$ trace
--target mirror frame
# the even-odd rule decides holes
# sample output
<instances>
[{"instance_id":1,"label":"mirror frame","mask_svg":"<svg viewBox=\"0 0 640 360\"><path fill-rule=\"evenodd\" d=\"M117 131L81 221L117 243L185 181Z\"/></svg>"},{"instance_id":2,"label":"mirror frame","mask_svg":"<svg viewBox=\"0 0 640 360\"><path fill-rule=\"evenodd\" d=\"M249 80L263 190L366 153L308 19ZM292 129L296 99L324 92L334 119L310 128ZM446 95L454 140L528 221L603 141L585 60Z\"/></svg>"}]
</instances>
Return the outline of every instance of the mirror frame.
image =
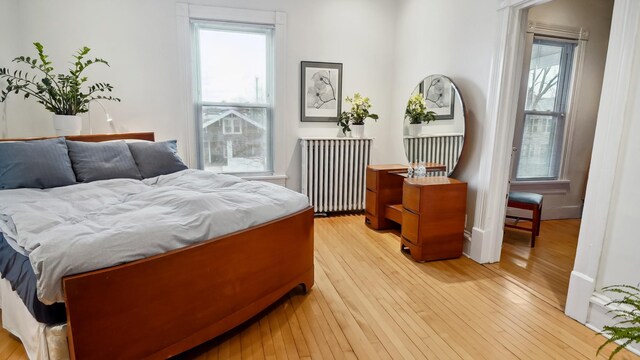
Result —
<instances>
[{"instance_id":1,"label":"mirror frame","mask_svg":"<svg viewBox=\"0 0 640 360\"><path fill-rule=\"evenodd\" d=\"M411 97L417 88L422 93L420 90L424 83L424 80L430 77L441 77L447 79L450 83L453 91L459 99L460 103L459 107L463 118L463 128L464 128L462 141L459 152L455 160L455 163L446 174L447 177L451 176L458 166L463 152L466 141L467 129L467 110L463 96L458 85L448 76L440 74L429 74L421 79L419 83L415 86L411 93ZM407 126L407 118L403 115L403 119L402 124L403 128L402 132L403 140L403 149L407 163L410 163L407 150L407 146L405 143L406 136L405 131L405 126ZM454 119L457 106L455 98L453 104L454 110L454 114L451 118L446 115L437 115L435 121L442 120ZM446 117L439 117L444 116Z\"/></svg>"}]
</instances>

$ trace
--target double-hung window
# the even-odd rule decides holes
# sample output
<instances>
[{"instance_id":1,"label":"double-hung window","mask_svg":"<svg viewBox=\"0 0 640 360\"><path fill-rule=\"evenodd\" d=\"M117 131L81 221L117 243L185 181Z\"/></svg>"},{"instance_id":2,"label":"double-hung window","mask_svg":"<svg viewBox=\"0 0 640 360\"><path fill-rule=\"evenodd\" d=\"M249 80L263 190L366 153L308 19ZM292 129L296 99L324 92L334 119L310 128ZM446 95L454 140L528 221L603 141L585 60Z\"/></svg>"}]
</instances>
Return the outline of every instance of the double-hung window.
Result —
<instances>
[{"instance_id":1,"label":"double-hung window","mask_svg":"<svg viewBox=\"0 0 640 360\"><path fill-rule=\"evenodd\" d=\"M196 65L195 77L196 91L196 116L198 136L198 163L200 168L216 172L248 175L273 174L273 155L272 142L273 122L274 60L273 41L274 27L266 25L204 21L194 21L192 23Z\"/></svg>"},{"instance_id":2,"label":"double-hung window","mask_svg":"<svg viewBox=\"0 0 640 360\"><path fill-rule=\"evenodd\" d=\"M522 115L518 122L515 145L519 149L513 176L518 181L547 180L557 180L560 176L560 168L563 157L564 145L565 121L569 98L576 45L576 41L539 37L535 36L533 40L524 101L519 101L525 107L518 113Z\"/></svg>"}]
</instances>

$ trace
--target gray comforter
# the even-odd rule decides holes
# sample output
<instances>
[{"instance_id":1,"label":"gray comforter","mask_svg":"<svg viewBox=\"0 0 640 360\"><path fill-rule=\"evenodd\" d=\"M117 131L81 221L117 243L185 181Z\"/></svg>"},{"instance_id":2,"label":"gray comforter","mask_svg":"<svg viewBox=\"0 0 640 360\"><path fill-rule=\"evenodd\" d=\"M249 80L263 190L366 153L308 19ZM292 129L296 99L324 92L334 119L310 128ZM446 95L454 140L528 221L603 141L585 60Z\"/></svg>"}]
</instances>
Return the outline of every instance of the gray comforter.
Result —
<instances>
[{"instance_id":1,"label":"gray comforter","mask_svg":"<svg viewBox=\"0 0 640 360\"><path fill-rule=\"evenodd\" d=\"M186 170L176 173L143 180L115 179L43 190L35 189L0 190L0 230L27 252L37 278L38 298L46 304L63 301L61 280L64 276L103 268L151 256L240 230L288 215L301 210L309 205L306 196L270 183L247 181L235 177L194 170Z\"/></svg>"}]
</instances>

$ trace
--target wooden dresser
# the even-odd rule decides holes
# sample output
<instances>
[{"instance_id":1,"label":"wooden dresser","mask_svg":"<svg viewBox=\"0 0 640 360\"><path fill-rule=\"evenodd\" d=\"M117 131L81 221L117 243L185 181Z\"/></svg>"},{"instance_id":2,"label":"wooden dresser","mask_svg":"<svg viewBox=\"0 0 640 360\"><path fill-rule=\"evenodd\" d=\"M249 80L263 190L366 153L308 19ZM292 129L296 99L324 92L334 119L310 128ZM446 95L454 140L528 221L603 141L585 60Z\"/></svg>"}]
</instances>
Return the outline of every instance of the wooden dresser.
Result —
<instances>
[{"instance_id":1,"label":"wooden dresser","mask_svg":"<svg viewBox=\"0 0 640 360\"><path fill-rule=\"evenodd\" d=\"M368 165L366 173L365 217L365 222L371 227L376 230L387 229L395 225L387 216L387 205L396 205L402 203L402 193L404 177L397 175L396 173L406 172L407 166L396 164L390 165Z\"/></svg>"},{"instance_id":2,"label":"wooden dresser","mask_svg":"<svg viewBox=\"0 0 640 360\"><path fill-rule=\"evenodd\" d=\"M392 165L375 165L367 167L366 215L365 224L376 230L388 229L398 224L402 225L401 249L409 251L415 261L427 261L461 257L464 238L467 184L452 178L438 177L407 178L403 175L406 171L406 166L394 164ZM439 170L438 164L428 164L428 170Z\"/></svg>"}]
</instances>

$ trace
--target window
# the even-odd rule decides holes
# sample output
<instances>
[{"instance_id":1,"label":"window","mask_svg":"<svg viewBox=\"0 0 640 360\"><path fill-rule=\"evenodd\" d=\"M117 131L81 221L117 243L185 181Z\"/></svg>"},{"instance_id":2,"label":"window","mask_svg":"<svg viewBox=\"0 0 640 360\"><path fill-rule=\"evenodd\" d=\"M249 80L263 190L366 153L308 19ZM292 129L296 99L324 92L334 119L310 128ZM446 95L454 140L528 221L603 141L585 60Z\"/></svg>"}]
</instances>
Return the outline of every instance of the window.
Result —
<instances>
[{"instance_id":1,"label":"window","mask_svg":"<svg viewBox=\"0 0 640 360\"><path fill-rule=\"evenodd\" d=\"M247 174L273 174L272 148L273 106L272 102L274 63L273 38L274 26L236 23L192 21L192 25L196 52L196 96L198 131L198 164L202 169L222 173Z\"/></svg>"},{"instance_id":2,"label":"window","mask_svg":"<svg viewBox=\"0 0 640 360\"><path fill-rule=\"evenodd\" d=\"M233 116L229 116L225 118L224 119L223 134L227 135L228 134L241 134L242 132L241 123L241 119L237 117Z\"/></svg>"},{"instance_id":3,"label":"window","mask_svg":"<svg viewBox=\"0 0 640 360\"><path fill-rule=\"evenodd\" d=\"M529 65L527 85L524 102L524 110L520 112L523 116L519 120L520 133L516 135L516 147L520 149L514 171L516 180L522 181L541 180L555 180L559 178L561 161L563 157L565 118L567 107L568 95L570 90L576 42L574 41L534 37Z\"/></svg>"}]
</instances>

